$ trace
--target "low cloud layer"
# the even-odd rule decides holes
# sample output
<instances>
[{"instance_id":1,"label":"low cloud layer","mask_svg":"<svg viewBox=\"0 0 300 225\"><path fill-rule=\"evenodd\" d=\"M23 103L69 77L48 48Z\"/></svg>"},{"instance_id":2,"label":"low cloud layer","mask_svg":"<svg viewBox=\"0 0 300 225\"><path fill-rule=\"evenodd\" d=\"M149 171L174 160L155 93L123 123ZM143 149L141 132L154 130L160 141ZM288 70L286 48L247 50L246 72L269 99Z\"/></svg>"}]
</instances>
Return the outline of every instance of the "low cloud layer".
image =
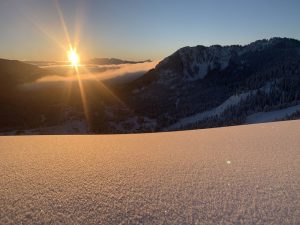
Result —
<instances>
[{"instance_id":1,"label":"low cloud layer","mask_svg":"<svg viewBox=\"0 0 300 225\"><path fill-rule=\"evenodd\" d=\"M46 76L40 79L33 83L24 84L21 88L27 89L40 88L55 84L56 85L62 84L66 82L70 82L78 80L77 74L79 75L81 80L95 80L99 81L110 80L115 83L119 83L128 82L141 76L146 72L153 68L157 65L158 61L152 61L154 62L149 62L133 64L107 65L83 65L78 67L78 73L75 72L73 68L67 65L54 65L42 67L53 71L53 75Z\"/></svg>"},{"instance_id":2,"label":"low cloud layer","mask_svg":"<svg viewBox=\"0 0 300 225\"><path fill-rule=\"evenodd\" d=\"M90 80L94 79L101 80L105 80L119 78L134 74L138 74L142 75L149 70L155 67L158 62L154 61L155 62L149 62L133 64L108 65L90 65L80 66L78 69L78 74L82 80ZM60 69L60 75L64 69L66 76L61 76L57 75L47 76L40 79L36 82L69 81L75 80L77 79L76 75L73 70L70 66L52 66L47 68L55 70Z\"/></svg>"}]
</instances>

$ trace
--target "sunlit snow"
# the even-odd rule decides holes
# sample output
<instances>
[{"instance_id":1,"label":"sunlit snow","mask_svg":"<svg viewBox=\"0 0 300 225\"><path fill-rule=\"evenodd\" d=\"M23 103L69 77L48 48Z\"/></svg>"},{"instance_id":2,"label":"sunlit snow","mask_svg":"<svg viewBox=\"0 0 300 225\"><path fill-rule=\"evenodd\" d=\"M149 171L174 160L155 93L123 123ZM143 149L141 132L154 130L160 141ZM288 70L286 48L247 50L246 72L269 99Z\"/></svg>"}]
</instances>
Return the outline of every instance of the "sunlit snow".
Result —
<instances>
[{"instance_id":1,"label":"sunlit snow","mask_svg":"<svg viewBox=\"0 0 300 225\"><path fill-rule=\"evenodd\" d=\"M300 218L299 210L300 170L300 121L283 122L192 131L149 134L123 135L45 136L0 137L0 224L282 224L299 224Z\"/></svg>"}]
</instances>

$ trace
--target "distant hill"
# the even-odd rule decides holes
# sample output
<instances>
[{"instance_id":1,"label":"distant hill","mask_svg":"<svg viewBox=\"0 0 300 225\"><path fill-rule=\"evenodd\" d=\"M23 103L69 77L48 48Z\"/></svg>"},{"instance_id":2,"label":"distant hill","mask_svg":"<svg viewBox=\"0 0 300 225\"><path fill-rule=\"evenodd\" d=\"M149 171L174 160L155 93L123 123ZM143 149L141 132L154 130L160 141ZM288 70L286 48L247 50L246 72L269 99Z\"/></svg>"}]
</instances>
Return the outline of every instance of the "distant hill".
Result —
<instances>
[{"instance_id":1,"label":"distant hill","mask_svg":"<svg viewBox=\"0 0 300 225\"><path fill-rule=\"evenodd\" d=\"M24 63L25 63L41 67L53 66L57 66L62 65L71 64L67 61L24 61Z\"/></svg>"},{"instance_id":2,"label":"distant hill","mask_svg":"<svg viewBox=\"0 0 300 225\"><path fill-rule=\"evenodd\" d=\"M37 66L14 60L0 59L0 86L1 90L0 95L0 131L6 131L22 129L27 129L35 127L39 127L48 123L52 124L53 122L58 121L61 113L58 109L55 113L53 106L59 102L60 93L51 89L40 90L30 89L25 91L22 87L27 84L33 83L40 78L52 74L50 70L42 69ZM47 117L47 121L44 121L44 117Z\"/></svg>"},{"instance_id":3,"label":"distant hill","mask_svg":"<svg viewBox=\"0 0 300 225\"><path fill-rule=\"evenodd\" d=\"M37 66L32 65L22 62L15 60L0 59L0 84L2 88L5 88L5 85L14 85L23 83L27 82L31 82L41 78L41 77L50 73L48 70L42 69Z\"/></svg>"},{"instance_id":4,"label":"distant hill","mask_svg":"<svg viewBox=\"0 0 300 225\"><path fill-rule=\"evenodd\" d=\"M95 59L91 59L86 62L87 63L91 64L106 65L111 65L128 64L134 64L147 62L151 62L151 60L139 61L131 61L123 60L115 58L93 58Z\"/></svg>"}]
</instances>

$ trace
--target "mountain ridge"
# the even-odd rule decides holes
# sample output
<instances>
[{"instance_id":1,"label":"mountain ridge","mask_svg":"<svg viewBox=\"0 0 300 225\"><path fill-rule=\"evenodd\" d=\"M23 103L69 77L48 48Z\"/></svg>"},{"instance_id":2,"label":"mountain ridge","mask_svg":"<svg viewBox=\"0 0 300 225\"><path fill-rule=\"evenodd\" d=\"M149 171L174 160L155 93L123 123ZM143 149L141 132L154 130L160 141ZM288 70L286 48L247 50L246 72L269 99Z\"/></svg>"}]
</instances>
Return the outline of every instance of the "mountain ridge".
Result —
<instances>
[{"instance_id":1,"label":"mountain ridge","mask_svg":"<svg viewBox=\"0 0 300 225\"><path fill-rule=\"evenodd\" d=\"M85 62L90 64L107 65L111 65L128 64L136 64L140 63L151 62L151 60L150 59L141 61L136 61L124 60L116 58L94 58L87 61Z\"/></svg>"},{"instance_id":2,"label":"mountain ridge","mask_svg":"<svg viewBox=\"0 0 300 225\"><path fill-rule=\"evenodd\" d=\"M57 83L50 85L45 85L41 88L28 89L20 88L22 84L32 82L49 73L48 70L16 61L2 61L12 65L9 70L0 62L0 75L2 91L0 95L0 100L2 107L0 111L0 131L9 133L46 132L50 131L60 133L67 129L73 133L85 132L90 133L132 133L179 130L206 128L245 124L250 121L251 123L300 118L300 41L287 38L274 38L256 41L244 46L237 45L227 46L214 45L207 47L199 45L194 47L182 47L163 60L154 68L137 79L120 84L109 82L98 83L91 80L82 81L86 96L86 106L81 105L81 90L77 82Z\"/></svg>"},{"instance_id":3,"label":"mountain ridge","mask_svg":"<svg viewBox=\"0 0 300 225\"><path fill-rule=\"evenodd\" d=\"M253 112L276 109L281 107L294 105L298 104L299 98L298 89L300 85L300 41L289 38L270 38L256 41L244 46L235 45L229 46L214 45L207 47L199 45L194 47L183 47L164 59L154 68L141 77L131 83L127 90L130 106L139 114L157 119L159 130L170 126L185 117L212 110L234 96L251 91L259 94L248 96L236 105L229 105L224 111L226 119L222 122L221 115L212 115L208 124L204 126L200 125L193 128L199 128L238 124L244 123L247 115ZM265 86L271 86L269 93L261 88ZM252 104L253 109L241 109L247 105ZM237 110L239 115L228 112L226 110ZM261 103L256 101L266 102Z\"/></svg>"},{"instance_id":4,"label":"mountain ridge","mask_svg":"<svg viewBox=\"0 0 300 225\"><path fill-rule=\"evenodd\" d=\"M211 68L205 68L205 74L200 74L203 75L190 80L197 80L197 78L203 79L207 72L208 69L218 69L218 66L220 66L221 70L225 68L229 62L230 59L234 60L234 56L237 56L257 51L261 51L266 48L278 45L282 44L282 42L289 42L291 43L290 47L293 47L293 43L299 46L300 43L299 40L294 39L290 38L286 38L272 37L274 38L258 40L246 45L223 45L225 46L217 45L206 46L202 45L197 45L193 47L187 46L181 48L176 51L170 55L161 60L154 69L160 71L166 68L170 69L170 64L175 63L177 67L189 67L191 68L181 68L181 73L186 77L193 77L193 72L197 74L197 70L200 68L192 68L190 64L194 63L195 58L201 62L201 60L210 62ZM220 61L216 61L216 58L213 57L217 56L224 60L222 65ZM183 57L191 58L188 63L187 61L182 62ZM202 59L198 57L203 53L204 54ZM189 76L188 71L192 73ZM153 75L153 70L150 71ZM140 80L144 78L141 77ZM219 63L220 65L216 65Z\"/></svg>"}]
</instances>

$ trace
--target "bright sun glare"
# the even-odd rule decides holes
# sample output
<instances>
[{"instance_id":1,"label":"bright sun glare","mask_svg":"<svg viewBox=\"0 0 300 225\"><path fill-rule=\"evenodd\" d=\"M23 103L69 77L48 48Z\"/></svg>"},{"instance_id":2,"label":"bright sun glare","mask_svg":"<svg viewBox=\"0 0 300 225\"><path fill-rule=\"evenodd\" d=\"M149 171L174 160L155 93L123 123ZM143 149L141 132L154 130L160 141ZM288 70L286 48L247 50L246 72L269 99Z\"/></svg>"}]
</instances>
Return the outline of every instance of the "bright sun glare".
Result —
<instances>
[{"instance_id":1,"label":"bright sun glare","mask_svg":"<svg viewBox=\"0 0 300 225\"><path fill-rule=\"evenodd\" d=\"M79 63L80 59L79 60L79 55L77 54L76 49L70 48L70 50L68 52L68 59L71 64L73 67L77 67Z\"/></svg>"}]
</instances>

